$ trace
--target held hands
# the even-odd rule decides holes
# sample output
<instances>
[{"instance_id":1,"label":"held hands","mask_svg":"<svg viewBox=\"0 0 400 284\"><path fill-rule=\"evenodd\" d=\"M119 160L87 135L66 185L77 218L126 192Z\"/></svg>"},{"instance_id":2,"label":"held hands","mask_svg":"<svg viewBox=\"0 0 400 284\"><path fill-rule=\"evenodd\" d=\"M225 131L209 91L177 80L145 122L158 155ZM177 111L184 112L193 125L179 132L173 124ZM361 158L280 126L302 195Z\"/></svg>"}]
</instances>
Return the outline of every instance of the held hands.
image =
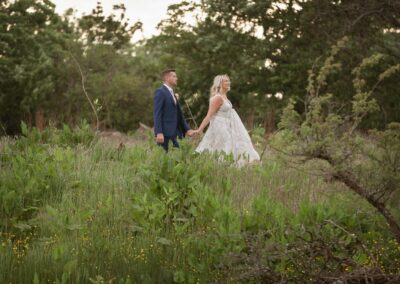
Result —
<instances>
[{"instance_id":1,"label":"held hands","mask_svg":"<svg viewBox=\"0 0 400 284\"><path fill-rule=\"evenodd\" d=\"M193 137L193 132L195 131L191 130L188 130L186 133L187 136L192 137Z\"/></svg>"},{"instance_id":2,"label":"held hands","mask_svg":"<svg viewBox=\"0 0 400 284\"><path fill-rule=\"evenodd\" d=\"M198 136L203 132L201 131L197 129L198 130L188 130L186 133L187 136L190 137L196 137ZM163 144L165 140L163 133L158 133L156 136L156 143L161 144Z\"/></svg>"},{"instance_id":3,"label":"held hands","mask_svg":"<svg viewBox=\"0 0 400 284\"><path fill-rule=\"evenodd\" d=\"M192 137L196 137L198 136L203 132L201 131L197 129L198 130L188 130L186 133L187 136Z\"/></svg>"},{"instance_id":4,"label":"held hands","mask_svg":"<svg viewBox=\"0 0 400 284\"><path fill-rule=\"evenodd\" d=\"M192 135L193 136L200 136L203 132L199 129L195 129L197 130L193 130Z\"/></svg>"}]
</instances>

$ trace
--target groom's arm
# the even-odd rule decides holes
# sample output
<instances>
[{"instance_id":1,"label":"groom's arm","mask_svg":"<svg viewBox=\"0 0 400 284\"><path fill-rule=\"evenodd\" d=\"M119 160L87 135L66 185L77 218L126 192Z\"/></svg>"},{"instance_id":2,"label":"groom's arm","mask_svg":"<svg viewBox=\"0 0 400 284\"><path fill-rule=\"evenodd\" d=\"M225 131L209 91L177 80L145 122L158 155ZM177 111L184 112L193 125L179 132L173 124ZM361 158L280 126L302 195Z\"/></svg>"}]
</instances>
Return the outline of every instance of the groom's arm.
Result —
<instances>
[{"instance_id":1,"label":"groom's arm","mask_svg":"<svg viewBox=\"0 0 400 284\"><path fill-rule=\"evenodd\" d=\"M163 134L162 123L162 113L164 101L164 97L161 90L159 89L157 90L156 90L154 98L154 130L156 135L161 134Z\"/></svg>"},{"instance_id":2,"label":"groom's arm","mask_svg":"<svg viewBox=\"0 0 400 284\"><path fill-rule=\"evenodd\" d=\"M191 129L187 122L186 121L186 120L181 109L180 105L178 105L179 110L178 115L179 113L179 120L181 124L182 129L184 134L188 134L189 136L191 135L190 131L189 133L187 132L191 130Z\"/></svg>"}]
</instances>

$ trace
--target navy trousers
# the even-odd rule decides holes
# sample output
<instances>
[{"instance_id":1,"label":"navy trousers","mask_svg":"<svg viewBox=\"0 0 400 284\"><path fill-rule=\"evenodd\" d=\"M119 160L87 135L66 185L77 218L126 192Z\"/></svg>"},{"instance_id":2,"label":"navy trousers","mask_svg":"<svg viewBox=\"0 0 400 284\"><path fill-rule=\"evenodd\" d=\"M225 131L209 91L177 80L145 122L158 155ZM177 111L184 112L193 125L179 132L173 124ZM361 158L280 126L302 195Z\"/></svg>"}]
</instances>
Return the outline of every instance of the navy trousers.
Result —
<instances>
[{"instance_id":1,"label":"navy trousers","mask_svg":"<svg viewBox=\"0 0 400 284\"><path fill-rule=\"evenodd\" d=\"M160 144L158 144L158 145L163 147L166 152L168 152L168 146L170 142L171 141L173 145L173 147L178 148L179 148L179 144L177 140L177 137L164 136L164 143Z\"/></svg>"}]
</instances>

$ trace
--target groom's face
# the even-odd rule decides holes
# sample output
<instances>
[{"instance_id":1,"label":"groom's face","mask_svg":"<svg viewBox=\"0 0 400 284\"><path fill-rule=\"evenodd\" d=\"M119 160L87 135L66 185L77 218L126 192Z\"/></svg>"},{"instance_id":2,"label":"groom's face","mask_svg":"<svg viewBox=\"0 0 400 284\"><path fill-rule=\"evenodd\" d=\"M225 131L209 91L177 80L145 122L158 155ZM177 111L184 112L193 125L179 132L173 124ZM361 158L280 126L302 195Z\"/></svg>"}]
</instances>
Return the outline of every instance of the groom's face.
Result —
<instances>
[{"instance_id":1,"label":"groom's face","mask_svg":"<svg viewBox=\"0 0 400 284\"><path fill-rule=\"evenodd\" d=\"M169 86L174 87L177 85L177 78L178 80L176 73L174 72L170 72L166 77L166 81Z\"/></svg>"}]
</instances>

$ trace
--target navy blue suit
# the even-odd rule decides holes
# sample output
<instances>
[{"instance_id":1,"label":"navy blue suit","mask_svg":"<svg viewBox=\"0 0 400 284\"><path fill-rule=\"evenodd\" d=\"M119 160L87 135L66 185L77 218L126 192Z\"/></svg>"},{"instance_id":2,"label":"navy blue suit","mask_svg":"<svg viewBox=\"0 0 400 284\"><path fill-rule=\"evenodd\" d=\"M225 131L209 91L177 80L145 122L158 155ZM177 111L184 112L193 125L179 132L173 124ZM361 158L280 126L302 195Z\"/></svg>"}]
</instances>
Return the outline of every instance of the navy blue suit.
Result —
<instances>
[{"instance_id":1,"label":"navy blue suit","mask_svg":"<svg viewBox=\"0 0 400 284\"><path fill-rule=\"evenodd\" d=\"M162 133L164 136L164 142L162 145L165 150L168 151L168 147L169 141L173 142L174 147L180 147L177 141L177 137L181 138L185 136L185 134L190 128L187 123L184 117L178 99L176 105L172 96L172 95L165 85L163 85L155 91L154 102L154 129L155 135Z\"/></svg>"}]
</instances>

